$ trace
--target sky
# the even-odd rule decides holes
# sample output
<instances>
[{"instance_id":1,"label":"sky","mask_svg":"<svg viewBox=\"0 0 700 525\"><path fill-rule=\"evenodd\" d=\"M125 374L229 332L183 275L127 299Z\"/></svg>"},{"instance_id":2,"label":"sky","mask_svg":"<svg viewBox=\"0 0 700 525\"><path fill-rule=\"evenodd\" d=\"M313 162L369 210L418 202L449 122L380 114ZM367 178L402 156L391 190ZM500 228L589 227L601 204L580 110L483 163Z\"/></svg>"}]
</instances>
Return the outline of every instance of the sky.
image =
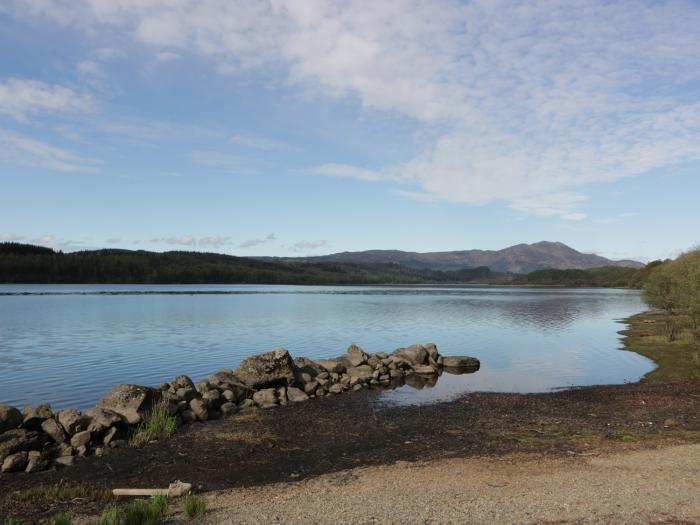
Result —
<instances>
[{"instance_id":1,"label":"sky","mask_svg":"<svg viewBox=\"0 0 700 525\"><path fill-rule=\"evenodd\" d=\"M358 0L2 0L0 12L0 241L30 242L68 251L105 247L162 251L180 249L247 255L306 255L370 249L429 251L492 249L543 240L560 241L582 251L645 261L674 256L700 242L700 2L662 1L571 2Z\"/></svg>"}]
</instances>

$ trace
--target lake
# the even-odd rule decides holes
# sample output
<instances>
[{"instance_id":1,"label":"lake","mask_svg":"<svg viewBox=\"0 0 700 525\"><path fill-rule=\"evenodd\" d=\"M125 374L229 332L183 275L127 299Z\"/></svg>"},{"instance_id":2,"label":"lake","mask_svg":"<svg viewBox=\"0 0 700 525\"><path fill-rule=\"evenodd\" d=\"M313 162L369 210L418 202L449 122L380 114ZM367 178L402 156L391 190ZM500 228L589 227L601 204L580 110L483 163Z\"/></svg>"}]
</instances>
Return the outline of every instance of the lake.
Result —
<instances>
[{"instance_id":1,"label":"lake","mask_svg":"<svg viewBox=\"0 0 700 525\"><path fill-rule=\"evenodd\" d=\"M620 351L619 320L645 309L639 293L631 290L504 287L350 287L215 285L0 285L0 402L18 406L49 401L55 408L92 406L108 389L122 382L156 386L184 373L198 381L222 367L232 368L249 355L284 346L295 356L325 358L340 355L353 341L369 352L389 351L418 342L435 342L443 355L471 355L482 360L480 372L458 376L444 374L433 388L417 390L407 386L377 396L384 403L426 403L473 391L539 392L563 387L636 381L655 366L651 361L631 352Z\"/></svg>"}]
</instances>

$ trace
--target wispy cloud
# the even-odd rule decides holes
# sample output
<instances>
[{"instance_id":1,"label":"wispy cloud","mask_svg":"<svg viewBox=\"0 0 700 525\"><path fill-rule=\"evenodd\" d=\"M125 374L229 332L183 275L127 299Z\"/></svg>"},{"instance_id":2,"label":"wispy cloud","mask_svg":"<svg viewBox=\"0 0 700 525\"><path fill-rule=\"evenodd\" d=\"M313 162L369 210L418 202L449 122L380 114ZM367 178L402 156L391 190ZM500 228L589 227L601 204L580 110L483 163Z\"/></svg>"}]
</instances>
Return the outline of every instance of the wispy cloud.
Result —
<instances>
[{"instance_id":1,"label":"wispy cloud","mask_svg":"<svg viewBox=\"0 0 700 525\"><path fill-rule=\"evenodd\" d=\"M23 236L19 236L13 233L0 233L0 241L10 242L22 240L25 238Z\"/></svg>"},{"instance_id":2,"label":"wispy cloud","mask_svg":"<svg viewBox=\"0 0 700 525\"><path fill-rule=\"evenodd\" d=\"M237 134L230 138L229 142L232 144L249 148L270 151L280 151L288 149L290 146L285 142L248 134Z\"/></svg>"},{"instance_id":3,"label":"wispy cloud","mask_svg":"<svg viewBox=\"0 0 700 525\"><path fill-rule=\"evenodd\" d=\"M572 192L560 192L540 195L536 195L514 199L509 206L514 210L543 217L557 216L564 219L571 220L580 220L585 218L585 214L577 212L570 212L572 208L586 201L587 197L581 194Z\"/></svg>"},{"instance_id":4,"label":"wispy cloud","mask_svg":"<svg viewBox=\"0 0 700 525\"><path fill-rule=\"evenodd\" d=\"M202 246L218 247L231 244L230 240L230 236L210 236L204 237L199 239L198 244Z\"/></svg>"},{"instance_id":5,"label":"wispy cloud","mask_svg":"<svg viewBox=\"0 0 700 525\"><path fill-rule=\"evenodd\" d=\"M300 251L305 251L307 252L315 250L324 246L328 243L326 240L313 241L303 240L297 242L292 245L291 250L299 252Z\"/></svg>"},{"instance_id":6,"label":"wispy cloud","mask_svg":"<svg viewBox=\"0 0 700 525\"><path fill-rule=\"evenodd\" d=\"M186 246L192 246L196 244L196 239L191 235L186 235L179 237L174 237L164 238L163 241L168 244Z\"/></svg>"},{"instance_id":7,"label":"wispy cloud","mask_svg":"<svg viewBox=\"0 0 700 525\"><path fill-rule=\"evenodd\" d=\"M350 96L368 111L411 120L429 139L417 145L415 156L389 166L361 167L327 164L318 174L377 181L390 172L408 196L424 194L440 200L462 203L508 202L517 211L560 217L574 213L575 201L552 210L546 203L532 204L543 195L581 193L587 184L633 176L680 161L700 158L700 95L695 88L700 80L700 7L692 1L652 2L637 0L513 4L490 0L459 2L450 0L365 2L277 0L273 2L250 2L170 0L166 2L107 2L99 0L45 0L10 4L18 16L39 15L98 34L103 27L133 38L157 52L175 52L181 48L215 62L218 70L240 77L252 71L275 71L285 76L288 84L335 101ZM27 111L10 106L4 111L20 119Z\"/></svg>"},{"instance_id":8,"label":"wispy cloud","mask_svg":"<svg viewBox=\"0 0 700 525\"><path fill-rule=\"evenodd\" d=\"M162 51L156 53L155 57L158 62L171 62L179 60L183 57L180 54L168 51Z\"/></svg>"},{"instance_id":9,"label":"wispy cloud","mask_svg":"<svg viewBox=\"0 0 700 525\"><path fill-rule=\"evenodd\" d=\"M256 239L252 239L244 241L238 245L238 248L246 249L258 246L265 244L270 243L276 240L276 236L273 234L269 234L264 238Z\"/></svg>"},{"instance_id":10,"label":"wispy cloud","mask_svg":"<svg viewBox=\"0 0 700 525\"><path fill-rule=\"evenodd\" d=\"M49 84L35 80L15 78L9 78L0 84L0 115L8 116L19 122L28 122L30 116L47 112L85 112L93 109L93 101L90 95L77 92L70 88L59 85Z\"/></svg>"},{"instance_id":11,"label":"wispy cloud","mask_svg":"<svg viewBox=\"0 0 700 525\"><path fill-rule=\"evenodd\" d=\"M92 173L100 173L99 162L91 159L86 159L69 151L39 140L15 132L0 128L0 161L28 167L41 168L65 172Z\"/></svg>"}]
</instances>

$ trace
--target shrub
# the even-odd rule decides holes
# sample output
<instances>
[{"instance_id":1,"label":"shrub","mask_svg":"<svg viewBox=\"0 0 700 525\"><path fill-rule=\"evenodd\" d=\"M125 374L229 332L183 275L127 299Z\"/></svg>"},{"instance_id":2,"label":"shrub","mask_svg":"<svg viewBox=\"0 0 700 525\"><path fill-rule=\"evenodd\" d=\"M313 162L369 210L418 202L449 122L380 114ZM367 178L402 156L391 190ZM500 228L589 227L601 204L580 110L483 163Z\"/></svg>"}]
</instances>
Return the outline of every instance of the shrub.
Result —
<instances>
[{"instance_id":1,"label":"shrub","mask_svg":"<svg viewBox=\"0 0 700 525\"><path fill-rule=\"evenodd\" d=\"M152 441L166 438L171 436L177 430L177 421L175 417L168 415L168 408L167 401L163 401L155 406L148 416L145 419L136 429L131 438L131 442L132 446L141 446Z\"/></svg>"},{"instance_id":2,"label":"shrub","mask_svg":"<svg viewBox=\"0 0 700 525\"><path fill-rule=\"evenodd\" d=\"M185 497L183 504L183 510L185 515L190 518L201 517L206 513L206 503L204 499L200 496L194 495L189 495Z\"/></svg>"},{"instance_id":3,"label":"shrub","mask_svg":"<svg viewBox=\"0 0 700 525\"><path fill-rule=\"evenodd\" d=\"M166 513L168 504L165 496L159 495L150 500L137 500L132 503L125 509L121 509L117 507L112 507L103 512L96 525L156 525Z\"/></svg>"}]
</instances>

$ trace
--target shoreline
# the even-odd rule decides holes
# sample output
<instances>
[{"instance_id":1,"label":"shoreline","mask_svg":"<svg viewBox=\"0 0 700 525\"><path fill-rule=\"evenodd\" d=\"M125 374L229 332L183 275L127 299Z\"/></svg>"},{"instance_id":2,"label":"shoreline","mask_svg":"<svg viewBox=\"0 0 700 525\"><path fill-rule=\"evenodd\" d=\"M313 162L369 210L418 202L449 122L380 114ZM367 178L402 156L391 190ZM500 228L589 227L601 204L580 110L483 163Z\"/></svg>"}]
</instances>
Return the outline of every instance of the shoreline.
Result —
<instances>
[{"instance_id":1,"label":"shoreline","mask_svg":"<svg viewBox=\"0 0 700 525\"><path fill-rule=\"evenodd\" d=\"M366 390L263 410L256 409L218 420L191 424L170 438L138 448L118 448L104 458L86 457L69 470L43 472L39 478L27 473L3 477L6 495L0 497L0 514L42 520L58 510L78 511L70 501L49 501L29 504L18 501L15 495L37 484L65 483L69 486L85 484L103 490L124 486L156 487L175 478L194 483L199 493L312 479L332 473L349 472L356 467L375 467L403 461L428 463L450 458L501 458L515 454L546 458L581 458L688 443L700 443L700 381L653 377L636 383L582 387L538 394L475 393L432 405L379 407L373 401L377 391ZM647 338L660 321L658 314L646 313L631 317L625 338L628 348ZM104 500L87 501L80 512L93 515L104 509ZM648 375L663 368L663 363Z\"/></svg>"}]
</instances>

